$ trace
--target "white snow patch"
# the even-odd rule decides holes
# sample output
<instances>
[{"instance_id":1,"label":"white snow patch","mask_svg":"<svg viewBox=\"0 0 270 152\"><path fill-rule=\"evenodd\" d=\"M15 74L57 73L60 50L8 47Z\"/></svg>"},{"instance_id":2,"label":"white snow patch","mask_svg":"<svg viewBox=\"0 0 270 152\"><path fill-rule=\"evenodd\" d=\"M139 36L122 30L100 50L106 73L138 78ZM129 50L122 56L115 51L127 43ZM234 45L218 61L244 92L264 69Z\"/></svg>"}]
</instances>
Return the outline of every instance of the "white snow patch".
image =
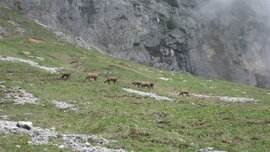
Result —
<instances>
[{"instance_id":1,"label":"white snow patch","mask_svg":"<svg viewBox=\"0 0 270 152\"><path fill-rule=\"evenodd\" d=\"M204 149L200 149L199 152L228 152L226 151L214 150L214 148L212 147L208 147Z\"/></svg>"},{"instance_id":2,"label":"white snow patch","mask_svg":"<svg viewBox=\"0 0 270 152\"><path fill-rule=\"evenodd\" d=\"M245 98L237 97L221 96L212 96L208 95L196 94L192 93L191 95L197 98L202 99L216 99L226 102L241 103L247 103L256 102L258 101L252 98Z\"/></svg>"},{"instance_id":3,"label":"white snow patch","mask_svg":"<svg viewBox=\"0 0 270 152\"><path fill-rule=\"evenodd\" d=\"M176 100L167 97L156 95L158 94L153 93L149 93L141 91L131 89L123 88L123 90L129 93L132 93L137 94L143 96L151 97L156 99L157 100L173 101L174 101Z\"/></svg>"},{"instance_id":4,"label":"white snow patch","mask_svg":"<svg viewBox=\"0 0 270 152\"><path fill-rule=\"evenodd\" d=\"M43 24L36 19L35 18L34 22L45 28L49 29L53 29L51 27L44 24Z\"/></svg>"},{"instance_id":5,"label":"white snow patch","mask_svg":"<svg viewBox=\"0 0 270 152\"><path fill-rule=\"evenodd\" d=\"M32 61L18 58L12 57L0 57L0 61L13 62L19 62L31 65L31 66L39 68L46 71L50 73L57 73L58 68L52 67L48 67L39 65L37 62Z\"/></svg>"},{"instance_id":6,"label":"white snow patch","mask_svg":"<svg viewBox=\"0 0 270 152\"><path fill-rule=\"evenodd\" d=\"M76 107L76 105L68 103L63 101L59 101L53 100L52 103L55 104L56 108L63 110L69 109L74 110L78 110Z\"/></svg>"},{"instance_id":7,"label":"white snow patch","mask_svg":"<svg viewBox=\"0 0 270 152\"><path fill-rule=\"evenodd\" d=\"M172 80L172 78L158 77L162 80L167 81Z\"/></svg>"}]
</instances>

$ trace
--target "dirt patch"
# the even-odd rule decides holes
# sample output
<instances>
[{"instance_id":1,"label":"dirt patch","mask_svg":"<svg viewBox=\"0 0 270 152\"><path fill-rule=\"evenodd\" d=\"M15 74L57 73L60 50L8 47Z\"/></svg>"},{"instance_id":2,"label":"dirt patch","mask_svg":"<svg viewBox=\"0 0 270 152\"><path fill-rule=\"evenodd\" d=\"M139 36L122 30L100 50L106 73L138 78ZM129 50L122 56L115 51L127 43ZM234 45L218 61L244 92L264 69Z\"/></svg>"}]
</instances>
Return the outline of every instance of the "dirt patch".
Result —
<instances>
[{"instance_id":1,"label":"dirt patch","mask_svg":"<svg viewBox=\"0 0 270 152\"><path fill-rule=\"evenodd\" d=\"M270 125L270 120L249 120L245 122L246 124L253 125Z\"/></svg>"},{"instance_id":2,"label":"dirt patch","mask_svg":"<svg viewBox=\"0 0 270 152\"><path fill-rule=\"evenodd\" d=\"M45 43L45 41L35 38L29 38L28 41L30 44L41 44Z\"/></svg>"},{"instance_id":3,"label":"dirt patch","mask_svg":"<svg viewBox=\"0 0 270 152\"><path fill-rule=\"evenodd\" d=\"M28 64L34 67L36 67L40 69L47 71L45 72L53 73L57 73L57 72L59 68L50 67L42 66L35 62L28 60L18 58L12 57L1 57L0 55L0 61L13 62L18 62Z\"/></svg>"},{"instance_id":4,"label":"dirt patch","mask_svg":"<svg viewBox=\"0 0 270 152\"><path fill-rule=\"evenodd\" d=\"M149 137L150 135L150 133L136 130L131 130L128 135L128 137L135 139L135 138L144 137Z\"/></svg>"}]
</instances>

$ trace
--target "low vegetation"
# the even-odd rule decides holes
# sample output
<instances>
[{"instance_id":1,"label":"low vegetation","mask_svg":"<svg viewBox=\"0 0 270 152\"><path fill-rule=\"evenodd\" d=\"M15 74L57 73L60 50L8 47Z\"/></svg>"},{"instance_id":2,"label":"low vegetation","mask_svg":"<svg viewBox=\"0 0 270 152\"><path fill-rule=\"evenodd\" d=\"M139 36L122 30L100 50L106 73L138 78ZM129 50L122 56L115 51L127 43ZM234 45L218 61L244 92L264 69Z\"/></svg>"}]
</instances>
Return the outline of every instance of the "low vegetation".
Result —
<instances>
[{"instance_id":1,"label":"low vegetation","mask_svg":"<svg viewBox=\"0 0 270 152\"><path fill-rule=\"evenodd\" d=\"M177 1L178 0L161 0L164 1L166 3L170 4L169 5L173 7L177 7L178 9L179 5Z\"/></svg>"},{"instance_id":2,"label":"low vegetation","mask_svg":"<svg viewBox=\"0 0 270 152\"><path fill-rule=\"evenodd\" d=\"M50 30L44 29L40 26L30 22L19 14L0 7L0 13L10 17L0 18L0 25L12 32L16 27L8 23L11 19L28 31L25 35L12 34L4 39L0 40L0 56L9 56L21 58L37 62L42 66L59 67L71 73L68 80L58 80L61 75L49 73L26 64L5 62L0 61L0 81L8 88L20 87L35 95L43 105L29 104L17 105L3 100L5 93L4 88L0 88L0 119L4 116L13 121L31 121L36 126L47 128L55 128L57 132L66 133L98 135L107 139L117 141L106 146L110 148L120 148L130 151L197 151L202 148L211 147L218 150L235 151L266 151L270 149L270 129L269 125L270 91L253 87L223 81L211 80L196 77L180 72L170 72L148 67L120 59L113 58L94 51L87 51L59 41ZM25 135L0 134L0 150L13 151L64 151L56 147L44 145L38 146L28 144L29 137ZM179 90L191 88L192 93L209 94L223 96L255 98L259 102L251 103L227 103L212 99L200 99L190 96L178 96ZM155 93L175 99L175 102L157 101L155 99L127 93L121 88L131 88L142 91ZM74 104L78 110L58 110L51 101L63 101ZM156 83L153 89L138 87L132 84L133 80ZM87 72L95 71L99 73L97 81L85 81ZM118 78L116 85L108 85L103 82L110 77ZM45 42L35 44L27 42L32 36ZM50 144L61 142L51 138ZM170 78L167 82L159 77ZM26 51L30 53L22 53Z\"/></svg>"},{"instance_id":3,"label":"low vegetation","mask_svg":"<svg viewBox=\"0 0 270 152\"><path fill-rule=\"evenodd\" d=\"M177 25L173 19L169 19L167 22L167 29L172 30L176 29L177 27Z\"/></svg>"}]
</instances>

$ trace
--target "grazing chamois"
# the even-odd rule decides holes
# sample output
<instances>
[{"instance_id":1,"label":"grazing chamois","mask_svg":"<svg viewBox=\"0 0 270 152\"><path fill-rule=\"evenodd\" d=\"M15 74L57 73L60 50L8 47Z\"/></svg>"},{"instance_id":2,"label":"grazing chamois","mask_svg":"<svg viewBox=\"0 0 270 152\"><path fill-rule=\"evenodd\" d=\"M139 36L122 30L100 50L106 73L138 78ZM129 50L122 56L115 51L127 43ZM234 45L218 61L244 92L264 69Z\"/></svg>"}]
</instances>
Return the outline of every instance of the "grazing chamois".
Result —
<instances>
[{"instance_id":1,"label":"grazing chamois","mask_svg":"<svg viewBox=\"0 0 270 152\"><path fill-rule=\"evenodd\" d=\"M133 80L132 83L135 87L137 85L139 88L142 84L142 82Z\"/></svg>"},{"instance_id":2,"label":"grazing chamois","mask_svg":"<svg viewBox=\"0 0 270 152\"><path fill-rule=\"evenodd\" d=\"M153 89L154 85L154 83L153 82L149 82L150 89Z\"/></svg>"},{"instance_id":3,"label":"grazing chamois","mask_svg":"<svg viewBox=\"0 0 270 152\"><path fill-rule=\"evenodd\" d=\"M118 77L108 77L106 81L103 82L106 83L110 84L111 80L114 84L119 82L116 81L120 78Z\"/></svg>"},{"instance_id":4,"label":"grazing chamois","mask_svg":"<svg viewBox=\"0 0 270 152\"><path fill-rule=\"evenodd\" d=\"M187 90L180 90L179 94L177 95L182 96L184 97L185 96L190 96L191 92L191 88Z\"/></svg>"},{"instance_id":5,"label":"grazing chamois","mask_svg":"<svg viewBox=\"0 0 270 152\"><path fill-rule=\"evenodd\" d=\"M145 82L141 84L141 87L145 88L149 88L150 89L151 88L150 83L146 82Z\"/></svg>"},{"instance_id":6,"label":"grazing chamois","mask_svg":"<svg viewBox=\"0 0 270 152\"><path fill-rule=\"evenodd\" d=\"M154 83L152 82L145 82L141 84L141 87L146 88L153 89L154 85Z\"/></svg>"},{"instance_id":7,"label":"grazing chamois","mask_svg":"<svg viewBox=\"0 0 270 152\"><path fill-rule=\"evenodd\" d=\"M65 72L63 73L62 73L59 79L63 80L67 80L69 77L70 79L71 73Z\"/></svg>"},{"instance_id":8,"label":"grazing chamois","mask_svg":"<svg viewBox=\"0 0 270 152\"><path fill-rule=\"evenodd\" d=\"M94 79L96 81L99 75L99 74L94 72L90 72L86 74L86 79L84 80L89 80Z\"/></svg>"}]
</instances>

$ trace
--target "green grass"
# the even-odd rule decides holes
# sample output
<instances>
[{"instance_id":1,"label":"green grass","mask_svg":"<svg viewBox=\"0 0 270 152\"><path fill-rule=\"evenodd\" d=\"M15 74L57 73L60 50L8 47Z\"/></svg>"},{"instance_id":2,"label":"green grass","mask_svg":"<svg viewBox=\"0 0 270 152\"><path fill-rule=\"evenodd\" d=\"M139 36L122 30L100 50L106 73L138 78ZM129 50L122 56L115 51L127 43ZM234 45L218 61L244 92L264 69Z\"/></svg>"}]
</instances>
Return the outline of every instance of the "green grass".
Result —
<instances>
[{"instance_id":1,"label":"green grass","mask_svg":"<svg viewBox=\"0 0 270 152\"><path fill-rule=\"evenodd\" d=\"M220 150L235 151L266 151L270 149L270 128L268 122L270 118L270 96L268 90L216 80L210 81L179 72L168 72L123 60L110 57L94 51L88 51L52 40L45 36L53 38L52 33L30 22L18 14L0 7L0 11L6 12L18 20L22 20L26 28L36 29L31 34L23 36L15 35L0 41L0 55L18 57L34 61L46 66L61 67L72 72L71 79L64 81L56 80L60 75L50 74L25 64L0 62L0 81L5 81L7 88L19 86L37 96L45 106L33 105L26 105L0 104L1 115L9 115L11 120L18 121L31 121L34 125L46 128L56 127L56 131L63 133L67 132L72 133L95 134L118 142L106 146L110 148L121 148L131 151L198 151L197 144L200 148L213 147ZM18 135L0 135L0 147L7 151L62 151L52 146L34 146L26 143L30 137ZM171 95L178 90L191 87L194 93L209 94L224 96L249 97L259 100L259 102L246 104L228 103L212 100L201 100L193 98L185 98ZM131 85L131 80L156 81L155 88L150 91L177 99L177 102L156 101L154 99L126 93L121 88L126 87L147 91L149 90L135 87ZM79 111L63 111L55 108L51 100L74 102L79 106ZM97 81L84 81L85 73L89 71L97 71L102 74ZM109 73L120 78L119 85L110 85L103 83ZM30 44L26 41L30 37L42 38L47 43L36 45ZM0 26L10 26L6 19L0 18ZM162 81L159 77L173 78L171 81ZM23 51L31 51L31 56L23 55ZM14 145L21 145L23 149L17 149ZM158 123L156 119L161 119L163 123ZM0 89L0 98L4 92ZM25 113L33 113L33 115L25 115ZM60 141L51 141L52 144ZM36 59L42 57L43 61ZM72 60L76 62L71 64Z\"/></svg>"}]
</instances>

